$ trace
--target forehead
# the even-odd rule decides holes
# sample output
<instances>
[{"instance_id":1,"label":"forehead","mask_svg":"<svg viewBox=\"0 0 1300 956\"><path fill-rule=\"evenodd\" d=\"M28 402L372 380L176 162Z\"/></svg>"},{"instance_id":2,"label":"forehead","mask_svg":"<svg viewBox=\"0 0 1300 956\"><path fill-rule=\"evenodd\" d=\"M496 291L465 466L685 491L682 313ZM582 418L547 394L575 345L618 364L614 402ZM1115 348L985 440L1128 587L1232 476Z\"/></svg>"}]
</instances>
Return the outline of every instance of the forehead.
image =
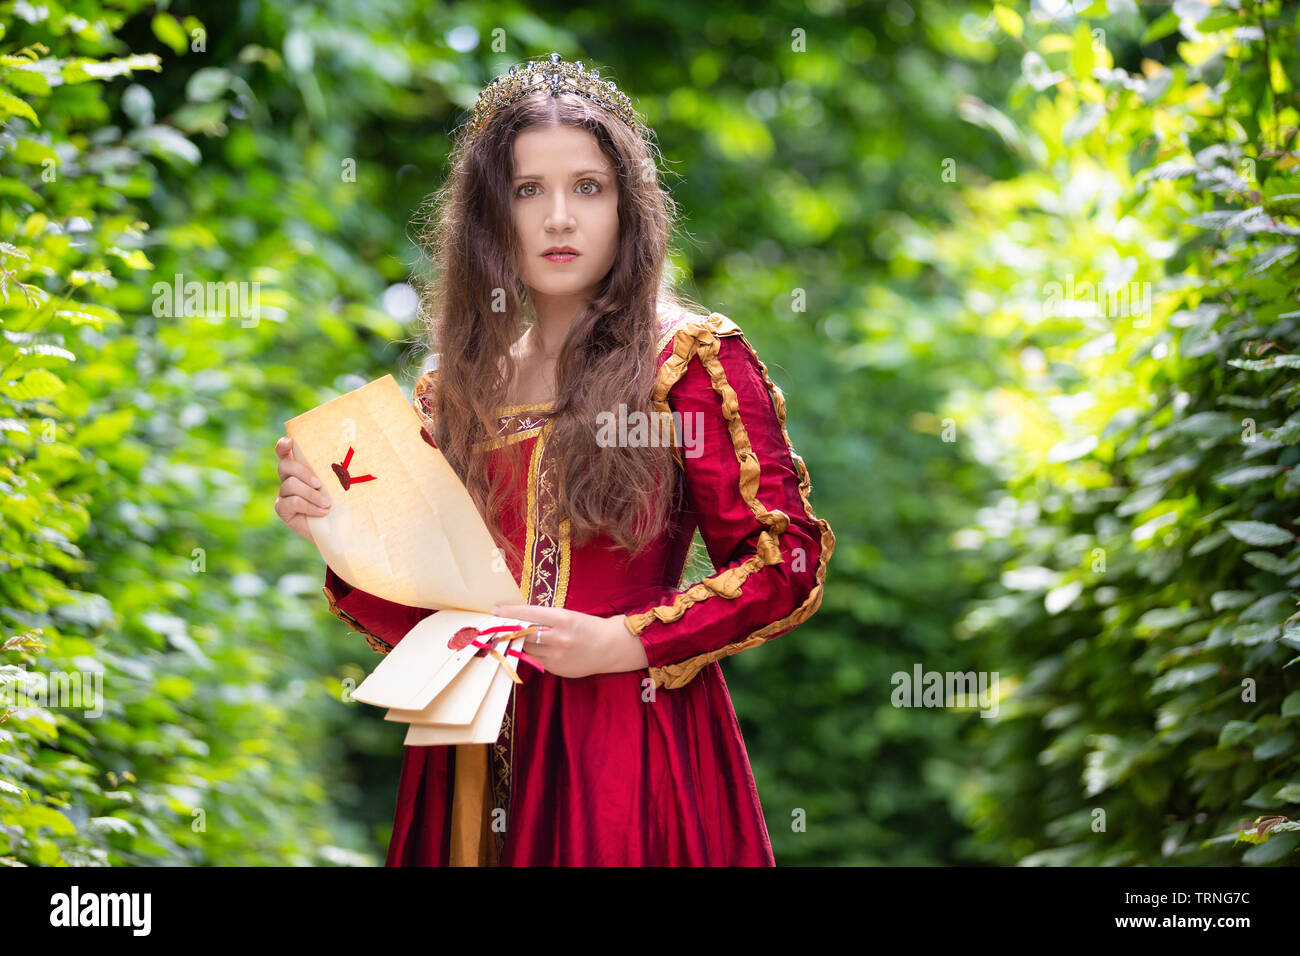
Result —
<instances>
[{"instance_id":1,"label":"forehead","mask_svg":"<svg viewBox=\"0 0 1300 956\"><path fill-rule=\"evenodd\" d=\"M562 125L539 127L531 127L520 132L514 142L514 165L516 170L529 173L548 172L558 174L581 169L600 169L612 171L611 164L601 150L594 136L586 129Z\"/></svg>"}]
</instances>

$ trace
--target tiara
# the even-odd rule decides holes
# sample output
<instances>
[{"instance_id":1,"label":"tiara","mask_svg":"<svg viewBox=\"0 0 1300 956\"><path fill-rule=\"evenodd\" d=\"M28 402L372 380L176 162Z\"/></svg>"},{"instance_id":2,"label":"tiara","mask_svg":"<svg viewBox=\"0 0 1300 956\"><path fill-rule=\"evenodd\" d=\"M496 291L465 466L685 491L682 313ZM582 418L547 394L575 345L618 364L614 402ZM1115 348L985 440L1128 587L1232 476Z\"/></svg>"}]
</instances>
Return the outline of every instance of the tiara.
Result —
<instances>
[{"instance_id":1,"label":"tiara","mask_svg":"<svg viewBox=\"0 0 1300 956\"><path fill-rule=\"evenodd\" d=\"M511 65L508 74L494 78L479 95L469 127L470 136L475 135L498 108L537 92L545 91L554 97L566 93L581 95L615 113L639 134L641 127L630 100L611 80L600 81L599 70L585 70L582 61L563 61L558 53L552 52L546 61L531 61L522 70Z\"/></svg>"}]
</instances>

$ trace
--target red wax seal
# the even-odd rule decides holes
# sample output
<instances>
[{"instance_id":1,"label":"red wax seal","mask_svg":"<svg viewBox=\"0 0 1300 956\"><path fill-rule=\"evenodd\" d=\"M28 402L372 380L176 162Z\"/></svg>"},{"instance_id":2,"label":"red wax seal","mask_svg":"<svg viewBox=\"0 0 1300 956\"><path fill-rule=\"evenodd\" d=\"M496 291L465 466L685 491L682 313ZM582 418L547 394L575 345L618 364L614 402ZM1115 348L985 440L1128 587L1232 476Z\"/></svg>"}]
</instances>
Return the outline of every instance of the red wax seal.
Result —
<instances>
[{"instance_id":1,"label":"red wax seal","mask_svg":"<svg viewBox=\"0 0 1300 956\"><path fill-rule=\"evenodd\" d=\"M448 642L448 647L457 651L471 645L478 637L480 632L475 628L471 626L459 629Z\"/></svg>"},{"instance_id":2,"label":"red wax seal","mask_svg":"<svg viewBox=\"0 0 1300 956\"><path fill-rule=\"evenodd\" d=\"M331 467L343 488L347 491L353 483L375 480L375 476L371 475L354 476L349 473L348 468L355 450L350 446L343 462L339 463L331 463Z\"/></svg>"}]
</instances>

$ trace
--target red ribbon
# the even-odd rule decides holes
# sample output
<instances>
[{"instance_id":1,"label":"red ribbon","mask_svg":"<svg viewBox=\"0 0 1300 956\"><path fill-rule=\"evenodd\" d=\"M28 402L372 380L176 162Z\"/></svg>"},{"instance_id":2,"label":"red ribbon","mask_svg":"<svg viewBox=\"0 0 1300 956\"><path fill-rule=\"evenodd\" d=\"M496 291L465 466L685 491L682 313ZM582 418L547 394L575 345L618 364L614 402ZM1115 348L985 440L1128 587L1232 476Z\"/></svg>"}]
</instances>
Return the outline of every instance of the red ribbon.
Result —
<instances>
[{"instance_id":1,"label":"red ribbon","mask_svg":"<svg viewBox=\"0 0 1300 956\"><path fill-rule=\"evenodd\" d=\"M501 625L479 631L480 635L502 632L521 633L525 635L536 632L537 626L533 625L520 632L519 628L506 625ZM544 666L534 658L521 650L507 650L506 656L514 656L532 665L541 672L545 672ZM489 645L474 640L473 645L486 649ZM503 638L496 638L493 640L500 640ZM482 651L477 656L481 656Z\"/></svg>"},{"instance_id":2,"label":"red ribbon","mask_svg":"<svg viewBox=\"0 0 1300 956\"><path fill-rule=\"evenodd\" d=\"M490 653L507 671L516 683L520 684L521 680L505 659L493 646L497 642L503 640L507 641L538 631L538 625L532 625L524 628L508 625L502 625L480 630L471 626L458 630L448 642L448 647L454 650L459 650L467 646L473 646L479 649L475 656L479 657ZM534 658L521 650L507 650L506 656L513 656L533 666L541 672L545 672L544 666ZM493 634L499 635L484 641L478 639L483 636Z\"/></svg>"},{"instance_id":3,"label":"red ribbon","mask_svg":"<svg viewBox=\"0 0 1300 956\"><path fill-rule=\"evenodd\" d=\"M331 467L338 478L344 490L348 490L352 484L376 479L374 475L352 476L348 473L348 467L354 454L354 450L350 445L343 463L332 463Z\"/></svg>"}]
</instances>

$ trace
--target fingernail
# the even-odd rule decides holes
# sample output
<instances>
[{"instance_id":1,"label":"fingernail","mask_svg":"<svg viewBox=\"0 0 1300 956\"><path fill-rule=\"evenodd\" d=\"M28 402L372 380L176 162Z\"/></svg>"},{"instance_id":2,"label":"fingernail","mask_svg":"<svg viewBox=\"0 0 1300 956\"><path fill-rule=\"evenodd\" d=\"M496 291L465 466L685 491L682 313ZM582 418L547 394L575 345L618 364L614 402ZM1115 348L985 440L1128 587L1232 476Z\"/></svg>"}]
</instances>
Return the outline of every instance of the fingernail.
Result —
<instances>
[{"instance_id":1,"label":"fingernail","mask_svg":"<svg viewBox=\"0 0 1300 956\"><path fill-rule=\"evenodd\" d=\"M321 482L319 478L313 478L313 486L317 488L321 488Z\"/></svg>"}]
</instances>

